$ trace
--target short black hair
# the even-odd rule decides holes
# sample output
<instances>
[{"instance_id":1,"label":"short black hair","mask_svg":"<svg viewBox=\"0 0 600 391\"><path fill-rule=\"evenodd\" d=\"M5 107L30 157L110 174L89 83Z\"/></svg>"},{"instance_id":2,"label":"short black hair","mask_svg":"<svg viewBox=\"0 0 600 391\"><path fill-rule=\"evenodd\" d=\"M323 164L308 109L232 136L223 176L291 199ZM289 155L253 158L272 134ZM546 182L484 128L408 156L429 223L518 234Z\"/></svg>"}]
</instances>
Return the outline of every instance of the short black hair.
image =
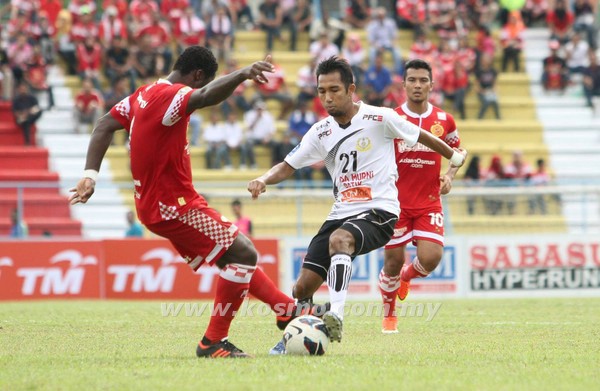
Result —
<instances>
[{"instance_id":1,"label":"short black hair","mask_svg":"<svg viewBox=\"0 0 600 391\"><path fill-rule=\"evenodd\" d=\"M235 199L231 202L231 206L241 206L242 204L240 200L239 199Z\"/></svg>"},{"instance_id":2,"label":"short black hair","mask_svg":"<svg viewBox=\"0 0 600 391\"><path fill-rule=\"evenodd\" d=\"M317 80L320 75L326 74L330 74L335 72L339 72L342 81L346 89L347 90L354 81L353 73L351 68L348 62L344 59L336 56L333 56L319 63L316 70L316 74Z\"/></svg>"},{"instance_id":3,"label":"short black hair","mask_svg":"<svg viewBox=\"0 0 600 391\"><path fill-rule=\"evenodd\" d=\"M433 81L432 73L432 69L429 63L423 60L419 59L415 59L407 62L405 65L404 80L406 80L406 77L408 69L425 69L428 71L429 75L430 81Z\"/></svg>"},{"instance_id":4,"label":"short black hair","mask_svg":"<svg viewBox=\"0 0 600 391\"><path fill-rule=\"evenodd\" d=\"M213 79L218 69L218 63L213 53L207 48L200 46L190 46L184 50L177 60L173 68L174 71L179 71L184 76L190 74L190 73L199 69L203 71L207 79Z\"/></svg>"}]
</instances>

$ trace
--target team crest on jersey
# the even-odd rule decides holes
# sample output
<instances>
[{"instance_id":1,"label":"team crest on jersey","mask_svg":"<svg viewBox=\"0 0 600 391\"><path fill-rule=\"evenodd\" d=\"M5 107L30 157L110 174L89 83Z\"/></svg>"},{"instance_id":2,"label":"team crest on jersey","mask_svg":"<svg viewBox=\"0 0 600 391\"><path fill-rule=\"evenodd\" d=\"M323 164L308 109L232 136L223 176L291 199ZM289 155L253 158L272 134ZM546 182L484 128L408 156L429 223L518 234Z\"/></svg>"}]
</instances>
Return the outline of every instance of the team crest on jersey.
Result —
<instances>
[{"instance_id":1,"label":"team crest on jersey","mask_svg":"<svg viewBox=\"0 0 600 391\"><path fill-rule=\"evenodd\" d=\"M441 137L443 135L444 131L444 129L442 125L440 125L440 123L436 121L436 123L435 124L431 126L430 131L433 135L437 137Z\"/></svg>"},{"instance_id":2,"label":"team crest on jersey","mask_svg":"<svg viewBox=\"0 0 600 391\"><path fill-rule=\"evenodd\" d=\"M361 137L363 138L359 138L357 141L356 149L361 152L364 152L370 150L372 146L371 141L368 137Z\"/></svg>"}]
</instances>

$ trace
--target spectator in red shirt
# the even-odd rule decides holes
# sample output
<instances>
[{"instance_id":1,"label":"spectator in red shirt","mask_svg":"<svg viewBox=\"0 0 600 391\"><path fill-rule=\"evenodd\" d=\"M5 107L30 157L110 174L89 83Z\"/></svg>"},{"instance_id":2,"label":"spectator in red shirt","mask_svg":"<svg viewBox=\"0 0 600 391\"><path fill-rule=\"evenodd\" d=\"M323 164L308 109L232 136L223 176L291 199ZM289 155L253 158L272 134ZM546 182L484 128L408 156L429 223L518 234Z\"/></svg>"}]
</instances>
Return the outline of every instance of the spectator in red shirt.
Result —
<instances>
[{"instance_id":1,"label":"spectator in red shirt","mask_svg":"<svg viewBox=\"0 0 600 391\"><path fill-rule=\"evenodd\" d=\"M274 62L272 58L272 62L274 66L274 72L265 74L268 83L260 84L256 84L257 90L257 98L263 101L270 100L278 100L281 104L281 109L279 117L279 120L283 120L293 107L293 101L285 81L285 75L282 68Z\"/></svg>"},{"instance_id":2,"label":"spectator in red shirt","mask_svg":"<svg viewBox=\"0 0 600 391\"><path fill-rule=\"evenodd\" d=\"M116 8L117 10L117 17L123 21L127 21L128 13L129 9L129 5L127 0L104 0L102 9L104 10L108 10L108 8L112 6Z\"/></svg>"},{"instance_id":3,"label":"spectator in red shirt","mask_svg":"<svg viewBox=\"0 0 600 391\"><path fill-rule=\"evenodd\" d=\"M104 105L102 96L100 92L93 88L92 80L88 79L84 79L82 83L82 90L75 96L75 105L73 109L75 124L75 132L80 134L81 124L85 124L94 125L100 116Z\"/></svg>"},{"instance_id":4,"label":"spectator in red shirt","mask_svg":"<svg viewBox=\"0 0 600 391\"><path fill-rule=\"evenodd\" d=\"M558 55L558 50L560 47L560 43L553 39L549 44L551 55L543 59L542 86L545 91L556 90L564 91L568 84L569 76L566 60Z\"/></svg>"},{"instance_id":5,"label":"spectator in red shirt","mask_svg":"<svg viewBox=\"0 0 600 391\"><path fill-rule=\"evenodd\" d=\"M546 20L551 32L551 39L556 39L563 45L569 41L571 32L574 22L574 14L569 10L565 0L556 0L555 8L548 12Z\"/></svg>"},{"instance_id":6,"label":"spectator in red shirt","mask_svg":"<svg viewBox=\"0 0 600 391\"><path fill-rule=\"evenodd\" d=\"M419 31L423 31L424 24L426 20L426 8L427 8L425 0L397 0L396 2L397 24L402 28L413 28L415 32Z\"/></svg>"},{"instance_id":7,"label":"spectator in red shirt","mask_svg":"<svg viewBox=\"0 0 600 391\"><path fill-rule=\"evenodd\" d=\"M195 13L192 7L186 8L183 16L179 20L178 28L176 28L178 40L177 40L179 48L183 51L186 47L197 45L203 46L205 42L206 32L206 26L203 20L197 15Z\"/></svg>"},{"instance_id":8,"label":"spectator in red shirt","mask_svg":"<svg viewBox=\"0 0 600 391\"><path fill-rule=\"evenodd\" d=\"M62 2L59 0L42 0L40 7L40 15L44 12L49 21L49 26L55 27L58 15L62 8Z\"/></svg>"},{"instance_id":9,"label":"spectator in red shirt","mask_svg":"<svg viewBox=\"0 0 600 391\"><path fill-rule=\"evenodd\" d=\"M96 4L95 0L71 0L70 5L69 3L68 9L71 14L74 25L79 21L83 15L90 14L94 20L96 12Z\"/></svg>"},{"instance_id":10,"label":"spectator in red shirt","mask_svg":"<svg viewBox=\"0 0 600 391\"><path fill-rule=\"evenodd\" d=\"M162 21L159 12L154 12L152 15L151 23L139 31L138 39L143 36L148 36L150 39L150 44L155 51L162 57L162 65L161 72L168 74L171 68L172 56L172 52L170 48L170 37L167 30Z\"/></svg>"},{"instance_id":11,"label":"spectator in red shirt","mask_svg":"<svg viewBox=\"0 0 600 391\"><path fill-rule=\"evenodd\" d=\"M462 62L456 60L450 72L446 73L444 76L442 89L443 91L444 97L453 101L453 110L459 112L462 120L466 119L465 106L465 99L469 84L469 75Z\"/></svg>"},{"instance_id":12,"label":"spectator in red shirt","mask_svg":"<svg viewBox=\"0 0 600 391\"><path fill-rule=\"evenodd\" d=\"M29 61L26 64L26 69L24 79L32 91L37 92L46 92L48 96L48 105L47 109L51 110L54 105L54 100L52 88L47 82L47 65L42 53L42 49L39 43L33 46L33 54Z\"/></svg>"},{"instance_id":13,"label":"spectator in red shirt","mask_svg":"<svg viewBox=\"0 0 600 391\"><path fill-rule=\"evenodd\" d=\"M88 12L85 12L80 15L79 20L72 25L70 32L71 41L76 45L86 40L86 38L90 37L94 39L99 39L99 29L98 25L94 20L92 14Z\"/></svg>"},{"instance_id":14,"label":"spectator in red shirt","mask_svg":"<svg viewBox=\"0 0 600 391\"><path fill-rule=\"evenodd\" d=\"M162 0L160 7L161 14L168 20L172 31L176 34L178 33L179 19L184 15L184 11L190 6L189 0Z\"/></svg>"},{"instance_id":15,"label":"spectator in red shirt","mask_svg":"<svg viewBox=\"0 0 600 391\"><path fill-rule=\"evenodd\" d=\"M114 6L109 6L104 13L99 25L99 36L101 44L105 49L111 46L114 38L118 36L126 40L128 37L128 33L126 23L119 16L118 9Z\"/></svg>"},{"instance_id":16,"label":"spectator in red shirt","mask_svg":"<svg viewBox=\"0 0 600 391\"><path fill-rule=\"evenodd\" d=\"M83 79L90 79L93 83L96 89L101 90L100 79L100 74L103 52L101 45L97 43L95 38L90 36L85 39L85 41L77 45L76 54L78 65L78 70L79 76Z\"/></svg>"},{"instance_id":17,"label":"spectator in red shirt","mask_svg":"<svg viewBox=\"0 0 600 391\"><path fill-rule=\"evenodd\" d=\"M137 36L140 30L145 27L152 23L152 18L154 14L160 11L157 3L153 0L133 0L130 4L129 9L132 19L133 25L129 28L131 28L133 34Z\"/></svg>"}]
</instances>

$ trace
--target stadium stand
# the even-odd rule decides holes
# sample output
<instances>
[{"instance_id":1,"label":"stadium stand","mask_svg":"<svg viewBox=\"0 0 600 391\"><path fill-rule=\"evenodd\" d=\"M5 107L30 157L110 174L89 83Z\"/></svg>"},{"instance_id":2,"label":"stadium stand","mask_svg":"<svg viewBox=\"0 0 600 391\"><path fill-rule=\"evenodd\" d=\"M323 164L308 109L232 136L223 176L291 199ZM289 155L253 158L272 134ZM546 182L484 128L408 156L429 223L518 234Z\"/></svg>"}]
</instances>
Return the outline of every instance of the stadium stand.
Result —
<instances>
[{"instance_id":1,"label":"stadium stand","mask_svg":"<svg viewBox=\"0 0 600 391\"><path fill-rule=\"evenodd\" d=\"M15 124L10 105L6 103L0 103L0 235L9 235L11 224L9 217L14 209L21 203L23 220L28 227L30 236L48 235L57 236L81 236L81 222L72 219L66 196L59 194L59 176L57 172L49 169L49 156L48 149L34 146L23 146L24 141L21 133Z\"/></svg>"},{"instance_id":2,"label":"stadium stand","mask_svg":"<svg viewBox=\"0 0 600 391\"><path fill-rule=\"evenodd\" d=\"M496 120L489 109L483 120L476 120L479 104L475 92L468 92L466 100L466 120L457 120L461 137L471 156L481 156L481 167L487 168L495 155L508 162L515 150L522 151L525 160L532 163L541 157L549 162L551 172L560 184L564 178L599 177L598 122L583 107L581 98L574 87L567 91L570 98L544 95L539 82L541 60L546 52L547 28L527 29L524 34L524 47L520 55L522 65L520 72L499 72L497 86L502 120ZM74 134L72 117L73 97L80 90L81 80L77 75L62 75L69 69L64 62L58 62L58 66L50 66L49 79L53 87L56 105L54 110L45 113L38 124L38 139L40 144L49 149L50 168L59 174L62 192L76 182L83 167L89 134ZM126 210L134 207L125 136L121 131L116 137L103 165L97 192L89 205L71 207L72 214L83 222L83 235L87 237L121 237L126 226L124 217ZM479 204L476 215L468 215L464 196L447 197L449 230L456 233L515 232L537 232L542 229L553 232L564 232L567 228L565 217L571 209L580 207L580 201L547 196L548 207L546 215L528 215L526 195L518 196L513 214L487 215L483 203ZM330 206L329 194L319 190L300 197L285 193L254 203L246 203L246 212L253 217L256 235L291 234L316 230ZM195 180L199 191L211 198L211 204L223 211L229 210L229 202L244 191L246 183L271 166L270 152L264 147L256 147L258 168L254 170L208 170L205 164L205 145L190 147ZM301 33L298 38L298 51L289 51L288 31L284 28L281 40L274 40L273 61L282 67L291 96L297 95L298 70L310 62L308 33ZM232 55L241 67L264 57L266 37L262 30L236 30ZM405 60L413 41L413 31L402 29L395 42ZM494 59L495 68L501 70L501 58L499 25L495 25L491 35L497 44ZM364 48L367 44L367 31L355 29L345 33L359 38ZM287 131L287 121L277 121L277 140ZM273 113L279 112L279 101L267 101L267 109ZM470 45L475 45L477 34L474 28L468 35ZM244 94L249 101L253 98L254 88L247 88ZM450 100L441 105L446 111L453 112ZM203 110L199 113L206 122L211 110ZM234 168L238 165L239 157L234 151L232 155ZM384 56L387 65L391 64L391 56L387 51ZM429 36L436 45L439 38L430 31ZM587 213L594 212L597 207L590 204ZM7 137L0 125L0 137ZM109 87L101 76L102 86ZM319 195L312 200L310 194ZM290 218L281 219L284 214Z\"/></svg>"}]
</instances>

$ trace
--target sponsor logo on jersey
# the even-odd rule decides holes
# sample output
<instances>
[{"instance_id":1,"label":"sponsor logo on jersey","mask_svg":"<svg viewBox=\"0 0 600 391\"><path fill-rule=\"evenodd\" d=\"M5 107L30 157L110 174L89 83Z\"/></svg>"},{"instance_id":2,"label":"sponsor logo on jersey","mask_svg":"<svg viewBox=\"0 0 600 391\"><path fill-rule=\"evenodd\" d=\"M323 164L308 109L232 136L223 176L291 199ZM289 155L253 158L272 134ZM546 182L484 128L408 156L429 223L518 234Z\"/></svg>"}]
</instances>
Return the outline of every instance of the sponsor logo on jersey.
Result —
<instances>
[{"instance_id":1,"label":"sponsor logo on jersey","mask_svg":"<svg viewBox=\"0 0 600 391\"><path fill-rule=\"evenodd\" d=\"M371 191L371 187L360 186L362 187L357 187L346 189L341 192L341 198L342 202L351 202L368 201L372 199Z\"/></svg>"},{"instance_id":2,"label":"sponsor logo on jersey","mask_svg":"<svg viewBox=\"0 0 600 391\"><path fill-rule=\"evenodd\" d=\"M447 120L447 116L445 112L437 112L437 116L439 120L445 120L443 121Z\"/></svg>"},{"instance_id":3,"label":"sponsor logo on jersey","mask_svg":"<svg viewBox=\"0 0 600 391\"><path fill-rule=\"evenodd\" d=\"M365 114L362 119L365 120L371 120L379 122L382 122L383 120L383 116L381 115L369 114Z\"/></svg>"},{"instance_id":4,"label":"sponsor logo on jersey","mask_svg":"<svg viewBox=\"0 0 600 391\"><path fill-rule=\"evenodd\" d=\"M401 115L399 116L405 120L407 120L408 116L407 118L407 115Z\"/></svg>"},{"instance_id":5,"label":"sponsor logo on jersey","mask_svg":"<svg viewBox=\"0 0 600 391\"><path fill-rule=\"evenodd\" d=\"M318 138L319 140L323 138L324 137L331 135L332 131L332 130L329 128L318 134Z\"/></svg>"},{"instance_id":6,"label":"sponsor logo on jersey","mask_svg":"<svg viewBox=\"0 0 600 391\"><path fill-rule=\"evenodd\" d=\"M364 152L369 150L373 147L372 146L371 140L367 137L362 137L357 140L356 149L361 152Z\"/></svg>"},{"instance_id":7,"label":"sponsor logo on jersey","mask_svg":"<svg viewBox=\"0 0 600 391\"><path fill-rule=\"evenodd\" d=\"M420 143L415 144L414 146L410 147L406 145L403 139L398 139L397 144L398 151L401 153L408 152L434 152L433 150L426 146Z\"/></svg>"},{"instance_id":8,"label":"sponsor logo on jersey","mask_svg":"<svg viewBox=\"0 0 600 391\"><path fill-rule=\"evenodd\" d=\"M433 135L437 137L441 137L443 135L444 131L444 129L442 125L440 125L440 123L436 121L436 123L435 124L431 126L430 131Z\"/></svg>"}]
</instances>

